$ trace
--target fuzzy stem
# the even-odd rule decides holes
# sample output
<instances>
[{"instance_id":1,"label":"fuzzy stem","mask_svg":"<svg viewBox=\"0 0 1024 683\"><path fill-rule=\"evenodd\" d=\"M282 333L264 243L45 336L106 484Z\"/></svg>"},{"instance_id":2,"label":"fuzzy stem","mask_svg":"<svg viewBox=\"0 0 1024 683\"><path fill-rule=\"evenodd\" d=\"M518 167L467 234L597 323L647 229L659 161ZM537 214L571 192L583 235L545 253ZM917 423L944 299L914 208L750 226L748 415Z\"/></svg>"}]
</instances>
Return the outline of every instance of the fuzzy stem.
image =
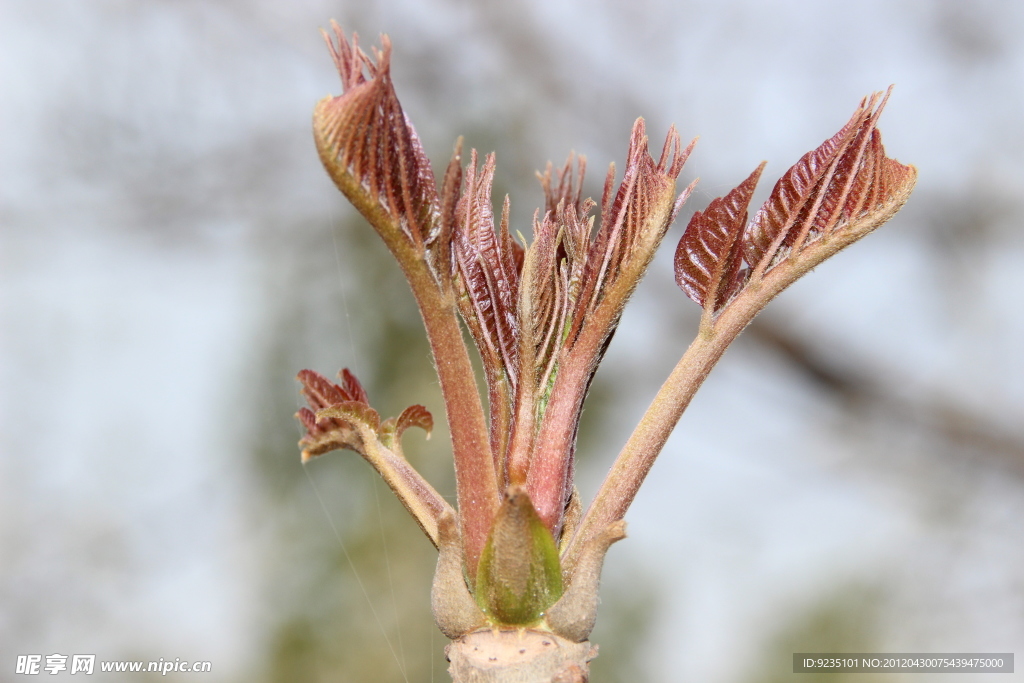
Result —
<instances>
[{"instance_id":1,"label":"fuzzy stem","mask_svg":"<svg viewBox=\"0 0 1024 683\"><path fill-rule=\"evenodd\" d=\"M454 520L454 512L451 507L437 491L400 455L383 445L378 439L378 435L371 425L361 421L350 421L357 433L361 442L358 451L385 481L434 545L440 548L439 518L448 513ZM320 412L318 416L347 418L345 414L339 414L338 406L332 406Z\"/></svg>"},{"instance_id":2,"label":"fuzzy stem","mask_svg":"<svg viewBox=\"0 0 1024 683\"><path fill-rule=\"evenodd\" d=\"M624 515L673 429L695 393L732 340L745 325L746 321L730 335L712 329L710 334L703 330L691 344L661 388L615 461L564 554L563 564L566 572L572 572L582 548L593 534Z\"/></svg>"},{"instance_id":3,"label":"fuzzy stem","mask_svg":"<svg viewBox=\"0 0 1024 683\"><path fill-rule=\"evenodd\" d=\"M468 572L473 577L499 502L498 485L482 403L471 362L458 320L457 306L451 287L439 287L424 256L422 246L408 239L395 224L395 220L374 198L370 197L361 183L342 166L332 161L332 153L317 135L318 149L325 166L335 183L354 206L374 227L400 265L411 287L424 323L443 394L452 441L456 478L458 504Z\"/></svg>"},{"instance_id":4,"label":"fuzzy stem","mask_svg":"<svg viewBox=\"0 0 1024 683\"><path fill-rule=\"evenodd\" d=\"M643 217L634 229L641 235L629 256L617 266L617 271L598 292L601 298L581 319L581 329L575 343L562 354L561 365L536 439L537 447L529 464L527 487L532 500L542 520L556 536L560 533L561 519L572 485L572 459L574 455L575 429L590 381L602 356L602 348L615 328L623 308L646 271L671 221L676 198L674 178L663 176L653 178L645 189L641 208ZM623 213L630 206L624 203Z\"/></svg>"},{"instance_id":5,"label":"fuzzy stem","mask_svg":"<svg viewBox=\"0 0 1024 683\"><path fill-rule=\"evenodd\" d=\"M498 485L483 408L474 373L458 320L454 299L450 293L444 294L437 288L424 262L419 260L415 269L403 267L417 300L427 333L446 406L446 411L452 439L459 511L468 574L474 578L479 558L492 525L499 501Z\"/></svg>"}]
</instances>

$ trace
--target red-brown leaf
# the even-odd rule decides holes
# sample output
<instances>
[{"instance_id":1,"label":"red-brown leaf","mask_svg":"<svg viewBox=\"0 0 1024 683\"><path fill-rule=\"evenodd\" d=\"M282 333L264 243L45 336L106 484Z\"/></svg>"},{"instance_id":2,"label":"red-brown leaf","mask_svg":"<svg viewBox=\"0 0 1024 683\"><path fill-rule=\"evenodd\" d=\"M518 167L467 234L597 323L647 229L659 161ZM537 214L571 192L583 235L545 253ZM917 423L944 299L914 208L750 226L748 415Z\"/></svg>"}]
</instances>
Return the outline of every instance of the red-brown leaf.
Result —
<instances>
[{"instance_id":1,"label":"red-brown leaf","mask_svg":"<svg viewBox=\"0 0 1024 683\"><path fill-rule=\"evenodd\" d=\"M441 226L439 203L432 170L411 122L407 119L395 92L390 73L391 44L387 36L382 36L382 52L375 51L376 60L372 60L359 49L355 33L350 45L339 27L332 22L337 45L324 33L342 81L344 93L340 96L321 100L314 113L314 131L321 159L329 172L355 206L366 214L370 208L364 198L351 196L352 188L339 181L341 176L347 174L354 178L363 192L395 221L407 239L419 246L432 239ZM377 226L372 216L366 215L370 222Z\"/></svg>"},{"instance_id":2,"label":"red-brown leaf","mask_svg":"<svg viewBox=\"0 0 1024 683\"><path fill-rule=\"evenodd\" d=\"M879 224L891 215L909 192L916 178L915 169L886 156L879 131L876 129L871 131L871 138L862 162L844 202L833 232L844 228L853 223L875 223Z\"/></svg>"},{"instance_id":3,"label":"red-brown leaf","mask_svg":"<svg viewBox=\"0 0 1024 683\"><path fill-rule=\"evenodd\" d=\"M312 409L301 408L295 415L307 430L307 434L299 442L304 461L327 452L341 448L349 448L359 452L360 444L352 419L358 419L369 424L375 430L379 425L379 416L368 404L366 393L356 377L346 367L339 374L343 384L334 384L315 371L303 369L296 378L302 383L302 393ZM350 419L315 414L333 406L349 406Z\"/></svg>"},{"instance_id":4,"label":"red-brown leaf","mask_svg":"<svg viewBox=\"0 0 1024 683\"><path fill-rule=\"evenodd\" d=\"M601 206L601 225L588 249L577 313L569 336L574 339L589 312L594 311L605 294L617 280L628 277L627 297L641 277L677 210L689 192L688 188L660 225L651 225L650 218L659 197L674 184L696 141L683 150L677 130L673 127L669 130L659 162L655 163L648 150L648 141L643 119L637 119L632 132L623 179L613 199L614 165L610 167L605 183ZM613 325L606 331L609 335L615 330Z\"/></svg>"},{"instance_id":5,"label":"red-brown leaf","mask_svg":"<svg viewBox=\"0 0 1024 683\"><path fill-rule=\"evenodd\" d=\"M838 133L804 157L783 175L744 233L744 257L756 273L762 273L792 253L798 253L806 246L828 235L853 228L861 235L888 219L905 200L917 175L913 169L885 156L876 124L889 95L877 93L863 100L851 119Z\"/></svg>"},{"instance_id":6,"label":"red-brown leaf","mask_svg":"<svg viewBox=\"0 0 1024 683\"><path fill-rule=\"evenodd\" d=\"M315 413L307 407L301 407L294 416L302 423L302 425L306 428L307 432L314 433L317 429Z\"/></svg>"},{"instance_id":7,"label":"red-brown leaf","mask_svg":"<svg viewBox=\"0 0 1024 683\"><path fill-rule=\"evenodd\" d=\"M364 389L359 381L353 373L347 368L343 368L339 373L339 377L342 381L342 388L349 401L354 401L363 403L369 405L369 399Z\"/></svg>"},{"instance_id":8,"label":"red-brown leaf","mask_svg":"<svg viewBox=\"0 0 1024 683\"><path fill-rule=\"evenodd\" d=\"M579 297L589 252L593 218L589 215L595 204L590 198L583 200L581 194L586 165L585 158L571 153L564 166L558 173L557 182L553 181L552 166L549 162L544 174L538 174L545 196L545 212L542 220L534 216L534 240L530 247L531 262L528 274L524 269L522 287L529 289L520 300L525 309L520 311L521 325L525 330L526 343L532 344L533 372L524 369L535 385L526 388L532 394L545 386L564 340L562 335L567 319L580 310Z\"/></svg>"},{"instance_id":9,"label":"red-brown leaf","mask_svg":"<svg viewBox=\"0 0 1024 683\"><path fill-rule=\"evenodd\" d=\"M426 243L431 256L435 275L441 282L450 283L448 275L452 272L451 240L456 228L456 212L462 181L462 137L457 140L443 180L440 201L440 219L439 228Z\"/></svg>"},{"instance_id":10,"label":"red-brown leaf","mask_svg":"<svg viewBox=\"0 0 1024 683\"><path fill-rule=\"evenodd\" d=\"M769 197L756 214L744 235L744 256L750 267L765 270L775 256L779 247L786 236L793 228L799 214L824 176L832 171L837 158L845 150L864 122L869 113L866 99L844 127L814 150L807 153L780 178ZM870 107L876 103L872 100Z\"/></svg>"},{"instance_id":11,"label":"red-brown leaf","mask_svg":"<svg viewBox=\"0 0 1024 683\"><path fill-rule=\"evenodd\" d=\"M675 254L675 268L676 282L690 298L713 313L722 307L743 283L744 274L740 239L747 221L749 202L766 163L762 163L739 185L723 197L714 199L705 210L694 213L678 244Z\"/></svg>"},{"instance_id":12,"label":"red-brown leaf","mask_svg":"<svg viewBox=\"0 0 1024 683\"><path fill-rule=\"evenodd\" d=\"M586 159L583 155L578 156L571 152L563 167L558 173L557 183L553 182L553 166L549 161L543 174L537 173L545 195L545 213L556 213L560 204L575 207L577 214L583 216L586 212L582 210L582 186L586 168ZM574 182L573 169L576 165L576 176Z\"/></svg>"},{"instance_id":13,"label":"red-brown leaf","mask_svg":"<svg viewBox=\"0 0 1024 683\"><path fill-rule=\"evenodd\" d=\"M593 308L600 297L605 280L612 278L618 273L622 264L634 251L644 223L643 219L649 212L650 197L655 192L649 186L661 183L673 182L674 178L666 178L656 170L656 166L647 149L647 138L643 119L637 119L632 132L624 177L614 198L609 202L614 175L611 167L606 181L601 210L601 224L593 242L590 246L586 272L584 276L585 288L583 297L587 308Z\"/></svg>"},{"instance_id":14,"label":"red-brown leaf","mask_svg":"<svg viewBox=\"0 0 1024 683\"><path fill-rule=\"evenodd\" d=\"M365 442L359 427L364 426L375 432L380 427L380 418L377 412L364 403L353 401L345 401L328 406L316 412L314 428L309 429L309 416L301 410L296 415L309 431L299 442L303 462L337 449L349 449L365 456Z\"/></svg>"},{"instance_id":15,"label":"red-brown leaf","mask_svg":"<svg viewBox=\"0 0 1024 683\"><path fill-rule=\"evenodd\" d=\"M331 382L317 372L310 370L303 370L298 373L297 379L303 384L301 392L306 398L312 408L316 411L333 404L348 400L352 400L352 396L341 387Z\"/></svg>"},{"instance_id":16,"label":"red-brown leaf","mask_svg":"<svg viewBox=\"0 0 1024 683\"><path fill-rule=\"evenodd\" d=\"M414 405L405 409L397 419L395 429L395 434L396 438L400 438L404 431L411 427L418 427L424 430L429 438L432 432L433 426L433 419L431 414L423 405Z\"/></svg>"},{"instance_id":17,"label":"red-brown leaf","mask_svg":"<svg viewBox=\"0 0 1024 683\"><path fill-rule=\"evenodd\" d=\"M456 210L456 231L452 241L455 263L468 300L461 309L484 359L488 374L497 377L504 371L514 387L516 381L518 346L517 306L521 257L516 255L516 247L508 232L508 202L506 198L500 228L496 231L491 203L491 189L495 167L495 155L489 154L481 170L476 168L477 157L474 149L467 172L465 190Z\"/></svg>"},{"instance_id":18,"label":"red-brown leaf","mask_svg":"<svg viewBox=\"0 0 1024 683\"><path fill-rule=\"evenodd\" d=\"M361 453L362 443L357 431L346 422L328 429L315 431L311 431L298 442L301 452L301 461L305 463L314 458L336 450L346 449Z\"/></svg>"},{"instance_id":19,"label":"red-brown leaf","mask_svg":"<svg viewBox=\"0 0 1024 683\"><path fill-rule=\"evenodd\" d=\"M541 517L553 530L560 521L571 486L572 463L576 431L585 395L625 305L650 263L681 202L675 192L675 182L692 147L683 149L676 129L670 129L659 162L650 156L643 119L638 119L633 128L623 180L613 198L614 172L609 172L602 203L601 226L580 260L584 264L578 282L571 275L566 288L579 293L568 298L573 304L564 328L556 331L564 337L552 381L537 405L540 420L526 472L525 483ZM517 447L510 468L513 482L522 477L525 461Z\"/></svg>"}]
</instances>

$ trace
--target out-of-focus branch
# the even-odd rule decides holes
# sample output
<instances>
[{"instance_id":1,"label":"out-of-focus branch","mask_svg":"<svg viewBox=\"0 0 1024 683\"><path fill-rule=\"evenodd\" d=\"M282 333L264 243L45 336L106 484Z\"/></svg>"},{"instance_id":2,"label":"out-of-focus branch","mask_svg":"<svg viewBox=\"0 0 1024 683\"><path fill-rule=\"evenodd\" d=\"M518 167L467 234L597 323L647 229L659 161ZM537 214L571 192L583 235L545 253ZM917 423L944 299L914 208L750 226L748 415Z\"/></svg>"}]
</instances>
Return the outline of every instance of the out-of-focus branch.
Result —
<instances>
[{"instance_id":1,"label":"out-of-focus branch","mask_svg":"<svg viewBox=\"0 0 1024 683\"><path fill-rule=\"evenodd\" d=\"M931 434L937 439L977 453L989 464L1003 468L1017 476L1024 477L1024 435L1014 433L999 423L948 396L902 395L893 390L894 384L884 378L885 371L847 350L839 350L830 342L829 352L823 351L811 339L770 318L756 320L746 331L745 337L778 355L791 367L847 407L871 412L894 424L908 425Z\"/></svg>"}]
</instances>

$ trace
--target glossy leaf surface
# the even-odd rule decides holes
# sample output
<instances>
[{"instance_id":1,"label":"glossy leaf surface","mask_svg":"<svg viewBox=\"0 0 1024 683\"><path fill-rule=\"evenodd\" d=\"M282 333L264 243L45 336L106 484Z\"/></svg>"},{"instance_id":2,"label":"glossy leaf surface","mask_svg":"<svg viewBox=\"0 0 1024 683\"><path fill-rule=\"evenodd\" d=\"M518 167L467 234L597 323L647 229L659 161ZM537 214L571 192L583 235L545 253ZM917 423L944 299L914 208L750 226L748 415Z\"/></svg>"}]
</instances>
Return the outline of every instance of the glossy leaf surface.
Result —
<instances>
[{"instance_id":1,"label":"glossy leaf surface","mask_svg":"<svg viewBox=\"0 0 1024 683\"><path fill-rule=\"evenodd\" d=\"M888 96L877 93L863 100L845 127L814 150L806 154L782 176L743 234L744 256L755 275L760 275L790 255L797 253L810 243L829 235L846 230L864 234L887 220L906 199L916 179L916 171L886 156L876 126Z\"/></svg>"},{"instance_id":2,"label":"glossy leaf surface","mask_svg":"<svg viewBox=\"0 0 1024 683\"><path fill-rule=\"evenodd\" d=\"M741 285L746 274L743 269L742 236L747 220L747 210L765 163L761 163L747 179L724 197L714 199L706 210L694 213L677 247L675 255L676 282L690 298L713 313L722 307Z\"/></svg>"}]
</instances>

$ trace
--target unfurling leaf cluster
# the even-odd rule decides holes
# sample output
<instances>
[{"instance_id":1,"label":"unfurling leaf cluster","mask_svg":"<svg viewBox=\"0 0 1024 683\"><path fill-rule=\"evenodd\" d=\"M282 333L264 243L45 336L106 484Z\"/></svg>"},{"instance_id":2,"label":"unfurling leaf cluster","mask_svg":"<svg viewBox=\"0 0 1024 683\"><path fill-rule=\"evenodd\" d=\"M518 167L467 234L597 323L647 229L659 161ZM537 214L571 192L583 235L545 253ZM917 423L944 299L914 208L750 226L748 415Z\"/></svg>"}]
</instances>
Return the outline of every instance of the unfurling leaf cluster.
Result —
<instances>
[{"instance_id":1,"label":"unfurling leaf cluster","mask_svg":"<svg viewBox=\"0 0 1024 683\"><path fill-rule=\"evenodd\" d=\"M748 212L764 163L737 187L693 215L675 250L675 275L680 288L704 309L700 330L615 461L590 508L585 512L573 485L576 437L584 399L624 308L694 184L677 194L676 182L695 143L684 147L674 127L668 131L658 162L650 154L643 118L633 125L622 181L616 183L614 164L606 175L596 228L595 202L581 195L587 160L572 154L557 173L550 164L540 178L546 205L534 213L532 242L513 239L507 197L496 220L491 197L497 159L471 152L464 168L460 138L438 189L422 146L395 93L390 73L391 44L385 36L371 59L334 24L334 39L324 34L343 84L343 95L322 99L314 111L314 134L320 158L336 185L377 231L402 268L419 306L437 370L451 434L458 506L451 507L404 458L399 439L411 425L432 430L432 415L420 405L382 422L355 376L344 369L338 385L307 369L298 374L309 405L296 415L308 431L300 442L304 461L337 448L357 451L382 475L439 550L431 603L441 632L465 646L482 629L534 629L570 643L585 643L596 619L598 582L606 550L625 535L623 516L684 409L724 350L767 302L814 266L888 220L909 197L917 171L886 156L876 124L889 94L865 97L847 125L787 170L750 221ZM487 389L486 414L462 331L464 323L482 361ZM584 675L591 648L575 648L569 672ZM474 666L468 650L452 659L454 669Z\"/></svg>"},{"instance_id":2,"label":"unfurling leaf cluster","mask_svg":"<svg viewBox=\"0 0 1024 683\"><path fill-rule=\"evenodd\" d=\"M676 281L687 295L704 308L709 317L714 316L749 283L758 283L768 271L790 260L796 260L815 243L833 244L836 249L826 249L825 257L871 231L889 219L907 199L916 179L916 170L886 156L876 124L888 97L878 93L864 99L848 123L837 133L804 156L781 177L752 220L747 223L747 210L765 162L726 196L713 200L705 211L695 212L677 247L675 258Z\"/></svg>"}]
</instances>

